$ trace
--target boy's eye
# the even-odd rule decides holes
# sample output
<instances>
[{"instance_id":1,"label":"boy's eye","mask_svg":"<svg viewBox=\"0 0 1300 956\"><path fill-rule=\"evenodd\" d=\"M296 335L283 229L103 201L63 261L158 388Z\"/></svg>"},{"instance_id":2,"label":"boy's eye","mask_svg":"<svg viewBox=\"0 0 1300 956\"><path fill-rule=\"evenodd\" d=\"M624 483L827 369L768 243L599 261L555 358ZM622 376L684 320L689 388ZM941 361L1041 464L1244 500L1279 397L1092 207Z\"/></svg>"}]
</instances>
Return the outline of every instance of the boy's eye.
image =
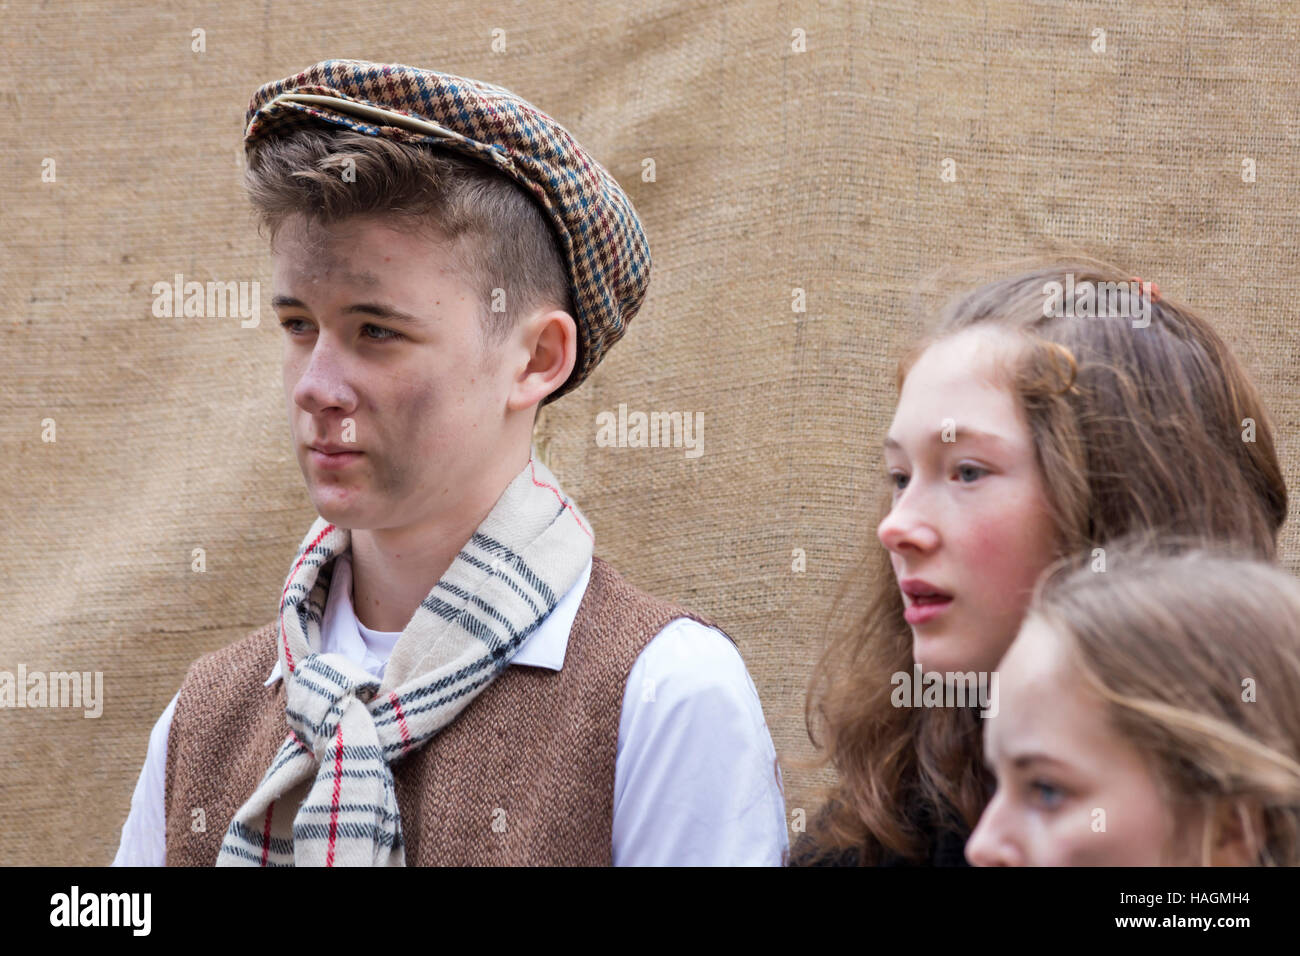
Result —
<instances>
[{"instance_id":1,"label":"boy's eye","mask_svg":"<svg viewBox=\"0 0 1300 956\"><path fill-rule=\"evenodd\" d=\"M392 330L370 324L363 326L364 329L373 329L384 334L380 336L370 336L374 341L383 341L394 338L400 338L401 334Z\"/></svg>"},{"instance_id":2,"label":"boy's eye","mask_svg":"<svg viewBox=\"0 0 1300 956\"><path fill-rule=\"evenodd\" d=\"M966 464L958 466L956 473L960 480L964 483L970 483L975 481L979 478L988 473L988 470L975 465Z\"/></svg>"},{"instance_id":3,"label":"boy's eye","mask_svg":"<svg viewBox=\"0 0 1300 956\"><path fill-rule=\"evenodd\" d=\"M373 341L385 341L402 337L400 333L368 323L363 326L363 335L366 330L373 330L381 334L375 335L366 334L367 338ZM280 322L281 327L291 334L295 335L299 334L299 330L293 327L297 323L306 321L298 318L290 318Z\"/></svg>"}]
</instances>

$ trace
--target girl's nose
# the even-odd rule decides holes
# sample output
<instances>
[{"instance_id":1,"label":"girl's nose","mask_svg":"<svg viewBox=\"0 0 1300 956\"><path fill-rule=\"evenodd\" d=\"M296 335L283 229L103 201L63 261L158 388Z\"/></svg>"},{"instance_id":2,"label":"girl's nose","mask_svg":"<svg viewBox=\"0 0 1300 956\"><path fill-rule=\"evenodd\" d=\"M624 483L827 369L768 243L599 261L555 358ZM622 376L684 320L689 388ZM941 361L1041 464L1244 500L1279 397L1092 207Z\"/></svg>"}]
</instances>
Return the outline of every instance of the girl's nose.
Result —
<instances>
[{"instance_id":1,"label":"girl's nose","mask_svg":"<svg viewBox=\"0 0 1300 956\"><path fill-rule=\"evenodd\" d=\"M879 540L890 551L899 554L907 552L926 553L935 549L939 543L939 535L933 524L920 512L914 500L909 500L905 492L904 497L899 498L877 528Z\"/></svg>"},{"instance_id":2,"label":"girl's nose","mask_svg":"<svg viewBox=\"0 0 1300 956\"><path fill-rule=\"evenodd\" d=\"M972 866L1019 866L1024 862L1015 842L999 799L996 794L985 810L965 847L965 857Z\"/></svg>"}]
</instances>

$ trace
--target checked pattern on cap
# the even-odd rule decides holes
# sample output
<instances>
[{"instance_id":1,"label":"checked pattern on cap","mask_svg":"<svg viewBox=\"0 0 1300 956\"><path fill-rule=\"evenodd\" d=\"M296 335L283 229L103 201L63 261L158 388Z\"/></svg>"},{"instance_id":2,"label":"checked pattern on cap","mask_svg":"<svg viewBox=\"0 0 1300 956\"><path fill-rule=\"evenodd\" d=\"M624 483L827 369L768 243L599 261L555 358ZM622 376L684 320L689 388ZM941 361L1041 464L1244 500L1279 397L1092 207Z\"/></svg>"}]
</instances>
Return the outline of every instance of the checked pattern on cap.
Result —
<instances>
[{"instance_id":1,"label":"checked pattern on cap","mask_svg":"<svg viewBox=\"0 0 1300 956\"><path fill-rule=\"evenodd\" d=\"M552 223L569 276L579 340L577 361L568 381L544 400L543 405L578 387L623 333L645 299L651 264L648 243L633 206L615 179L554 119L501 86L406 65L337 59L324 61L285 79L265 84L253 96L246 115L245 150L267 136L326 121L365 134L411 143L434 143L494 166L530 192ZM327 97L331 102L318 102L312 97Z\"/></svg>"}]
</instances>

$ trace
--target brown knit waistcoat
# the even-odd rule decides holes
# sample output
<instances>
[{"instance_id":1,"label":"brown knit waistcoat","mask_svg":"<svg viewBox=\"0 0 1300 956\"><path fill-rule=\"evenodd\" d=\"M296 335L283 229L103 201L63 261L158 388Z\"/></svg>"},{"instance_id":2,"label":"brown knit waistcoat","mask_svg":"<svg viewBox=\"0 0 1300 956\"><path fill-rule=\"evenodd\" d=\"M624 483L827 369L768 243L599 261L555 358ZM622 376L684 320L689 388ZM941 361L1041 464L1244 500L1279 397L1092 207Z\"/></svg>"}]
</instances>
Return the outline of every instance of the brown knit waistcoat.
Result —
<instances>
[{"instance_id":1,"label":"brown knit waistcoat","mask_svg":"<svg viewBox=\"0 0 1300 956\"><path fill-rule=\"evenodd\" d=\"M714 628L711 620L638 590L600 558L593 557L589 583L574 621L561 671L519 665L506 668L453 722L419 750L392 765L408 865L611 865L615 756L625 683L640 651L669 621L684 616ZM197 659L182 684L168 738L165 803L167 866L213 866L229 822L253 792L288 733L284 680L263 686L277 659L277 625L273 622L235 643Z\"/></svg>"}]
</instances>

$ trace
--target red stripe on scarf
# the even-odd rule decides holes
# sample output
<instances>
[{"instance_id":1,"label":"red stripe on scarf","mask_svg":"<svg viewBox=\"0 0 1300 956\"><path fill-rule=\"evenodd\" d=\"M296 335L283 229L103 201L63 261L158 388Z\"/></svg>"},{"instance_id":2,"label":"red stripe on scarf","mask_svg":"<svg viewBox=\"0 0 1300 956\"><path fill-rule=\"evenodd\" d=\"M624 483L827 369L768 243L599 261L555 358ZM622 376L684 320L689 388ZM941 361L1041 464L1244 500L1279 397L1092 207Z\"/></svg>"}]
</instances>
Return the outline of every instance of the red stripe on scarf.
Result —
<instances>
[{"instance_id":1,"label":"red stripe on scarf","mask_svg":"<svg viewBox=\"0 0 1300 956\"><path fill-rule=\"evenodd\" d=\"M590 531L586 528L578 517L571 504L565 501L561 496L557 488L551 485L537 480L535 474L534 463L534 459L530 457L529 465L531 477L533 482L536 486L551 489L564 508L572 514L581 530L590 538L594 541Z\"/></svg>"},{"instance_id":2,"label":"red stripe on scarf","mask_svg":"<svg viewBox=\"0 0 1300 956\"><path fill-rule=\"evenodd\" d=\"M295 667L291 653L289 649L283 622L284 598L295 574L307 556L326 535L334 529L335 525L329 524L303 552L297 563L292 570L286 582L280 601L280 632L283 640L289 671L293 672Z\"/></svg>"},{"instance_id":3,"label":"red stripe on scarf","mask_svg":"<svg viewBox=\"0 0 1300 956\"><path fill-rule=\"evenodd\" d=\"M399 700L395 692L390 692L390 700L395 710L404 745L402 753L405 754L409 748L410 735Z\"/></svg>"},{"instance_id":4,"label":"red stripe on scarf","mask_svg":"<svg viewBox=\"0 0 1300 956\"><path fill-rule=\"evenodd\" d=\"M326 867L333 867L333 862L337 829L337 821L340 804L341 772L343 749L341 721L338 727L335 766L335 776L330 824L329 843L326 863Z\"/></svg>"}]
</instances>

